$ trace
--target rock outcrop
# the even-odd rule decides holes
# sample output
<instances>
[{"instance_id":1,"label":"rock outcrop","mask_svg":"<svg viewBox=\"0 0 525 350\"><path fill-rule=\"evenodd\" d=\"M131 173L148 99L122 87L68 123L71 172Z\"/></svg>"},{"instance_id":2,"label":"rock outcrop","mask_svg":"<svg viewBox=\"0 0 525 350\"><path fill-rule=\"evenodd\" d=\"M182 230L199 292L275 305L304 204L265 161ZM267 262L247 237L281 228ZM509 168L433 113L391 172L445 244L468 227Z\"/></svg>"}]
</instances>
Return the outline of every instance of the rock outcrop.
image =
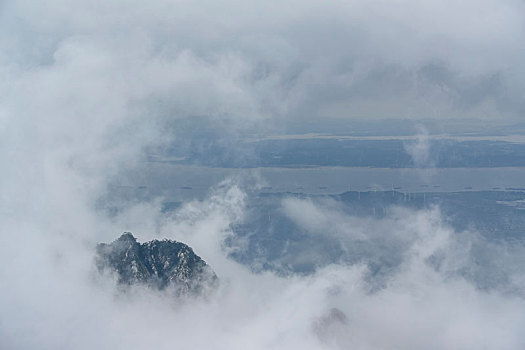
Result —
<instances>
[{"instance_id":1,"label":"rock outcrop","mask_svg":"<svg viewBox=\"0 0 525 350\"><path fill-rule=\"evenodd\" d=\"M118 285L132 285L141 284L160 290L171 289L178 295L199 295L214 288L218 282L218 278L212 269L198 256L193 252L192 248L185 244L176 241L166 240L161 241L155 240L143 243L139 243L131 233L127 232L110 244L101 243L97 245L96 265L100 272L116 272Z\"/></svg>"}]
</instances>

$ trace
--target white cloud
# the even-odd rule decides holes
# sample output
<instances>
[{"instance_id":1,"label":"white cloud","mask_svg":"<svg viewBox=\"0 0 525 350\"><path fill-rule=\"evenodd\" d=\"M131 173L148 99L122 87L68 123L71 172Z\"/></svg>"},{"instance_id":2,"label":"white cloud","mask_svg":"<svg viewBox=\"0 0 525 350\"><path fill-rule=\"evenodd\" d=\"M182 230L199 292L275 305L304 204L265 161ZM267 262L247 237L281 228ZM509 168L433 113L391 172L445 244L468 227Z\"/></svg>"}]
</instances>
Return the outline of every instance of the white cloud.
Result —
<instances>
[{"instance_id":1,"label":"white cloud","mask_svg":"<svg viewBox=\"0 0 525 350\"><path fill-rule=\"evenodd\" d=\"M154 208L121 213L114 226L106 222L98 222L86 227L75 227L79 231L60 235L51 228L31 225L13 230L18 236L3 235L1 278L9 288L2 290L2 345L13 348L85 348L126 347L132 349L186 347L243 349L248 345L256 349L315 349L356 347L366 349L378 349L389 347L411 349L429 348L474 349L487 344L492 348L518 349L523 346L521 330L525 321L521 312L524 302L521 297L508 295L495 289L489 292L478 289L475 282L457 272L471 264L469 246L462 243L460 235L444 224L437 210L414 212L404 209L394 209L386 218L373 220L345 214L333 203L317 204L308 201L286 200L282 209L313 234L322 228L315 223L331 221L331 235L350 245L358 240L370 242L370 253L380 239L389 242L404 241L394 249L401 249L402 263L389 274L383 287L370 292L365 265L330 265L309 276L279 277L270 273L256 274L227 258L222 246L223 239L230 234L229 224L242 218L245 194L233 183L226 183L206 200L187 203L172 217L159 217ZM112 229L115 234L122 222L129 222L129 215L151 221L152 229L157 229L160 237L169 237L187 242L214 267L221 280L220 290L207 300L187 301L181 304L167 296L138 288L127 295L118 294L112 281L95 277L92 264L93 245L81 241L86 229ZM330 323L319 338L314 324L334 307L346 315L346 323ZM441 259L438 265L428 262L433 255ZM138 234L141 240L152 238L147 236ZM75 223L67 221L72 229Z\"/></svg>"},{"instance_id":2,"label":"white cloud","mask_svg":"<svg viewBox=\"0 0 525 350\"><path fill-rule=\"evenodd\" d=\"M404 142L403 146L405 150L411 158L414 166L418 168L424 168L433 167L431 156L430 147L430 141L428 135L428 131L423 126L419 126L417 132L415 140L411 141Z\"/></svg>"},{"instance_id":3,"label":"white cloud","mask_svg":"<svg viewBox=\"0 0 525 350\"><path fill-rule=\"evenodd\" d=\"M233 115L249 119L265 117L290 118L349 117L353 118L388 117L422 118L435 117L518 118L525 107L523 99L515 90L523 86L523 5L516 1L396 1L349 1L326 3L290 0L278 4L258 1L248 3L231 0L220 2L159 1L147 2L87 2L80 0L64 2L56 0L37 4L29 1L5 2L0 40L5 55L0 58L5 74L29 71L67 66L75 76L60 84L71 88L78 84L91 87L91 93L112 96L102 105L133 102L133 111L145 107L138 102L152 102L138 113L157 111L172 116L185 116L198 114Z\"/></svg>"},{"instance_id":4,"label":"white cloud","mask_svg":"<svg viewBox=\"0 0 525 350\"><path fill-rule=\"evenodd\" d=\"M21 349L162 348L182 347L232 349L358 347L366 349L395 348L523 348L523 299L494 292L481 292L471 282L425 265L423 260L438 249L453 252L450 233L435 223L436 213L401 213L386 221L366 224L335 209L290 202L285 209L307 229L317 230L320 222L338 221L331 233L346 232L348 223L372 229L358 231L357 239L380 238L387 225L394 224L392 235L407 239L409 248L399 270L384 290L368 295L362 266L330 266L309 277L280 278L269 273L257 275L225 258L220 245L232 222L243 216L243 191L230 185L204 202L187 203L175 218L160 214L158 201L128 206L114 218L96 207L111 180L133 169L144 157L143 148L167 144L170 138L167 126L175 119L204 115L232 120L232 125L241 131L245 125L269 128L273 119L294 118L323 111L355 104L361 108L341 110L347 115L366 117L389 111L399 117L411 109L416 116L432 112L429 106L463 117L493 99L496 112L514 114L523 109L522 97L505 91L522 88L522 5L511 1L399 3L349 1L322 4L312 1L261 2L213 1L54 1L38 2L21 0L0 2L0 282L0 347ZM224 285L213 299L181 305L163 296L138 290L126 296L116 295L111 281L95 278L92 268L94 243L112 240L118 233L136 228L149 240L155 233L185 240L215 268ZM324 344L316 338L311 326L333 306L347 314L349 327L334 331L332 339ZM435 76L421 69L431 63L443 68ZM491 83L480 91L475 88L480 80ZM501 76L501 86L490 82L493 75ZM303 211L316 215L305 219ZM518 273L512 280L523 281Z\"/></svg>"}]
</instances>

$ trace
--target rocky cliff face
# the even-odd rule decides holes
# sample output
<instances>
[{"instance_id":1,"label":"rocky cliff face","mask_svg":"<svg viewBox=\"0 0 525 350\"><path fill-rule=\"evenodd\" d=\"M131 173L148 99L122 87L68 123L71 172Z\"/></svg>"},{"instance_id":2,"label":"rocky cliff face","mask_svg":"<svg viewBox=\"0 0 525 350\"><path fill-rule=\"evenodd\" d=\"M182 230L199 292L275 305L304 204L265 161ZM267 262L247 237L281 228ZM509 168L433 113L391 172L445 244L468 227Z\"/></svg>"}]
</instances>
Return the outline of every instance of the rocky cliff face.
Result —
<instances>
[{"instance_id":1,"label":"rocky cliff face","mask_svg":"<svg viewBox=\"0 0 525 350\"><path fill-rule=\"evenodd\" d=\"M201 294L215 287L218 282L218 278L212 269L188 246L179 242L168 240L159 241L155 240L140 244L131 233L127 232L110 244L97 244L96 264L100 272L109 271L116 273L119 285L128 285L141 284L158 289L171 289L178 295Z\"/></svg>"}]
</instances>

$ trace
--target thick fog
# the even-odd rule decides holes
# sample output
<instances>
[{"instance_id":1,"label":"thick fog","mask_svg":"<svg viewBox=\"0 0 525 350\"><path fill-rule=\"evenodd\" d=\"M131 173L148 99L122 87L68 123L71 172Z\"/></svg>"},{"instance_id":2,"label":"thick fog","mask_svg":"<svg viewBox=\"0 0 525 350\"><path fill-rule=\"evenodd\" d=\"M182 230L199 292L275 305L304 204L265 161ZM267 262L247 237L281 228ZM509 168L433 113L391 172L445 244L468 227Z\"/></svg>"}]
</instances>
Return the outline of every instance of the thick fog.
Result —
<instances>
[{"instance_id":1,"label":"thick fog","mask_svg":"<svg viewBox=\"0 0 525 350\"><path fill-rule=\"evenodd\" d=\"M398 267L382 277L379 286L372 281L365 261L331 265L307 276L279 276L270 272L256 273L230 259L223 241L233 234L229 226L243 218L247 189L241 179L229 179L213 188L206 200L189 202L169 216L161 210L162 198L122 203L119 213L107 212L108 184L144 165L148 150L167 148L177 131L171 127L175 120L197 117L228 123L228 138L250 129L262 133L281 129L286 121L331 118L443 117L517 120L524 109L523 4L517 1L352 1L330 2L300 1L16 1L0 1L0 322L0 348L7 349L299 349L351 348L360 349L522 349L525 345L524 274L514 267L522 265L521 252L505 246L490 248L505 266L490 272L505 274L506 282L500 287L483 287L470 247L479 243L475 232L459 233L447 225L438 208L417 212L393 208L385 219L357 218L328 203L324 205L296 199L284 199L281 209L310 235L322 231L349 246L362 240L373 256L396 256ZM140 241L169 238L187 243L218 273L221 288L207 298L183 300L138 287L121 294L110 276L99 276L93 265L95 243L111 241L125 231L132 231ZM415 143L406 146L416 161L428 162L425 134ZM375 254L376 243L391 242L400 248Z\"/></svg>"}]
</instances>

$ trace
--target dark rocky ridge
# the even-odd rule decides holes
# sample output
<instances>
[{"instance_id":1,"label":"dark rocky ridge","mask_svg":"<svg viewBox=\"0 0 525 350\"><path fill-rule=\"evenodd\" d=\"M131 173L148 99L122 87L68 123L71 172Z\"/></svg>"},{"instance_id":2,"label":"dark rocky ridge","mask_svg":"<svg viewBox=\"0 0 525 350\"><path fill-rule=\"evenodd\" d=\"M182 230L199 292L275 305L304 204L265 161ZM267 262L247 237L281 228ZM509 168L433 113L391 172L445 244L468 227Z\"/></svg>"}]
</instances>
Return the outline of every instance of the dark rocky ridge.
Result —
<instances>
[{"instance_id":1,"label":"dark rocky ridge","mask_svg":"<svg viewBox=\"0 0 525 350\"><path fill-rule=\"evenodd\" d=\"M198 256L194 253L191 247L179 242L168 240L159 241L155 240L143 243L138 243L135 237L127 231L115 241L108 244L102 243L97 245L96 265L100 272L110 271L117 274L119 285L130 285L141 284L160 290L171 289L178 295L201 294L213 288L218 283L218 278L212 269Z\"/></svg>"}]
</instances>

